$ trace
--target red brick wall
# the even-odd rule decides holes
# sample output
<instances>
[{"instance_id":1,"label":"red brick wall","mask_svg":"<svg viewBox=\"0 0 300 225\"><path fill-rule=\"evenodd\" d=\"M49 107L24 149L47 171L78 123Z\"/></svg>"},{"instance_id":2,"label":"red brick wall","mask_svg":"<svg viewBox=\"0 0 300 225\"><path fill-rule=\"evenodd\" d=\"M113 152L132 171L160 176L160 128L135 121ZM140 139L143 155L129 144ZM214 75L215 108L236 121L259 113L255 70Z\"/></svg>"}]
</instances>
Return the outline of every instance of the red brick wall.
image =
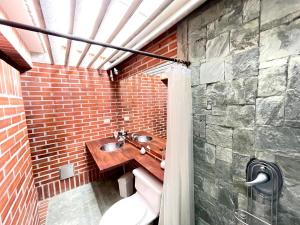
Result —
<instances>
[{"instance_id":1,"label":"red brick wall","mask_svg":"<svg viewBox=\"0 0 300 225\"><path fill-rule=\"evenodd\" d=\"M100 73L95 70L88 70L80 68L56 66L44 64L35 64L33 69L26 73L21 75L21 82L33 164L33 171L36 185L40 199L45 199L56 194L99 178L100 174L93 160L85 147L85 142L113 135L113 131L123 128L130 131L147 130L161 136L165 136L166 100L167 88L159 78L146 76L141 74L144 69L161 62L157 60L138 56L133 56L121 66L121 79L111 83L105 71ZM172 30L163 35L160 39L149 44L145 49L170 56L176 55L176 32ZM59 181L59 167L68 163L73 163L75 167L75 177L63 181ZM123 116L130 116L130 122L124 122ZM111 118L111 124L103 124L106 118Z\"/></svg>"},{"instance_id":2,"label":"red brick wall","mask_svg":"<svg viewBox=\"0 0 300 225\"><path fill-rule=\"evenodd\" d=\"M166 137L167 100L167 87L165 83L161 81L160 75L147 75L143 73L144 71L166 62L166 61L139 55L133 55L117 67L120 72L118 76L117 85L118 91L117 95L120 103L118 113L124 115L128 115L131 117L129 122L123 122L122 126L129 130L146 130L161 137ZM177 57L176 25L147 45L143 50L168 57Z\"/></svg>"},{"instance_id":3,"label":"red brick wall","mask_svg":"<svg viewBox=\"0 0 300 225\"><path fill-rule=\"evenodd\" d=\"M141 50L161 55L167 57L172 57L176 58L177 54L177 44L176 29L176 25L152 41L146 46ZM166 61L154 58L144 56L140 55L133 55L116 67L121 70L121 74L118 76L122 79L126 77L135 75L140 74L144 71L148 69L156 66L162 63L165 63Z\"/></svg>"},{"instance_id":4,"label":"red brick wall","mask_svg":"<svg viewBox=\"0 0 300 225\"><path fill-rule=\"evenodd\" d=\"M7 225L15 224L20 225L32 225L39 224L37 204L37 194L34 185L30 153L24 109L20 87L20 76L19 72L0 59L0 146L0 224Z\"/></svg>"},{"instance_id":5,"label":"red brick wall","mask_svg":"<svg viewBox=\"0 0 300 225\"><path fill-rule=\"evenodd\" d=\"M32 157L35 182L39 195L39 199L44 199L99 178L99 173L93 160L85 147L85 142L109 136L112 136L113 131L118 129L117 123L113 120L109 125L103 122L105 118L113 118L115 114L116 103L114 100L114 86L109 81L107 75L99 75L98 71L72 68L65 68L61 66L55 66L44 64L35 64L33 69L26 73L21 75L21 81L23 97L25 105L26 117ZM59 167L68 163L73 163L75 170L75 177L60 181L59 178Z\"/></svg>"}]
</instances>

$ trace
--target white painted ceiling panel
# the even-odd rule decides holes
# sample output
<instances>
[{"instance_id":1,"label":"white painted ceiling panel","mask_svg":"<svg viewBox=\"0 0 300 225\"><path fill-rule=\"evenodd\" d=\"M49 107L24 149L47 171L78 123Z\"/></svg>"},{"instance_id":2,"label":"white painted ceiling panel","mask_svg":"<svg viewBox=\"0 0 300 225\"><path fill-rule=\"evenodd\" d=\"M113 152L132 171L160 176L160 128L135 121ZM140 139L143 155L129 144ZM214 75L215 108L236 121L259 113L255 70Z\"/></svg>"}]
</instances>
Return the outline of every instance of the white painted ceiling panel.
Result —
<instances>
[{"instance_id":1,"label":"white painted ceiling panel","mask_svg":"<svg viewBox=\"0 0 300 225\"><path fill-rule=\"evenodd\" d=\"M94 26L96 21L98 17L101 12L102 7L104 7L103 2L105 1L93 0L76 0L76 4L75 13L73 33L74 35L85 38L90 38L91 35L94 29ZM76 66L86 45L88 45L85 43L76 41L72 41L70 51L69 59L69 63L68 65L72 66Z\"/></svg>"},{"instance_id":2,"label":"white painted ceiling panel","mask_svg":"<svg viewBox=\"0 0 300 225\"><path fill-rule=\"evenodd\" d=\"M63 33L68 33L70 29L71 21L71 0L40 0L40 2L45 22L47 29ZM60 65L64 65L67 43L67 39L50 36L49 37L50 44L55 64Z\"/></svg>"},{"instance_id":3,"label":"white painted ceiling panel","mask_svg":"<svg viewBox=\"0 0 300 225\"><path fill-rule=\"evenodd\" d=\"M36 13L31 0L0 0L0 7L4 12L8 19L16 22L23 23L34 26L39 26L40 24L38 22ZM45 44L42 39L40 34L18 29L17 31L20 35L26 46L30 52L41 53L45 52Z\"/></svg>"},{"instance_id":4,"label":"white painted ceiling panel","mask_svg":"<svg viewBox=\"0 0 300 225\"><path fill-rule=\"evenodd\" d=\"M97 34L95 38L96 41L102 42L106 42L109 37L110 36L121 21L123 17L126 13L129 7L133 0L113 0L108 8L105 16ZM102 47L93 45L89 50L86 56L83 60L80 66L87 67L93 59L96 54L102 49Z\"/></svg>"},{"instance_id":5,"label":"white painted ceiling panel","mask_svg":"<svg viewBox=\"0 0 300 225\"><path fill-rule=\"evenodd\" d=\"M74 36L80 37L114 45L129 48L140 49L171 26L175 24L181 19L180 15L186 15L206 0L0 0L0 7L5 10L9 19L19 22L44 28L44 23L46 29L66 34L71 32ZM49 43L46 37L39 34L20 30L21 37L32 53L32 58L38 62L54 62L54 64L76 66L98 68L105 68L115 65L125 59L129 54L116 50L51 36L49 36Z\"/></svg>"},{"instance_id":6,"label":"white painted ceiling panel","mask_svg":"<svg viewBox=\"0 0 300 225\"><path fill-rule=\"evenodd\" d=\"M155 4L153 4L154 0L144 0L140 5L136 11L117 35L112 42L113 45L122 46L128 41L128 38L137 31L142 28L142 26L156 11L165 1L163 0L155 0ZM103 52L98 60L93 64L93 68L98 68L103 62L106 59L113 54L117 50L106 48L104 52Z\"/></svg>"}]
</instances>

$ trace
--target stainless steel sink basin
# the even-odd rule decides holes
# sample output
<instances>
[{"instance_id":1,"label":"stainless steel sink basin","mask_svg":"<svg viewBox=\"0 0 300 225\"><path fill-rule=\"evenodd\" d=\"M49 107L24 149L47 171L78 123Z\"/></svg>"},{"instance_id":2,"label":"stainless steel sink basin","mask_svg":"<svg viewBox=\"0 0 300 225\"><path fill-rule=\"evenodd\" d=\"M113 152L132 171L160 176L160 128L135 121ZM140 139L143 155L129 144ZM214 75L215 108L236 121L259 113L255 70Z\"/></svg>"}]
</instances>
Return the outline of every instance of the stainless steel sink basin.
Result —
<instances>
[{"instance_id":1,"label":"stainless steel sink basin","mask_svg":"<svg viewBox=\"0 0 300 225\"><path fill-rule=\"evenodd\" d=\"M141 143L143 143L148 142L152 140L152 137L144 135L136 135L132 138L135 140Z\"/></svg>"},{"instance_id":2,"label":"stainless steel sink basin","mask_svg":"<svg viewBox=\"0 0 300 225\"><path fill-rule=\"evenodd\" d=\"M124 144L123 142L111 142L113 143L108 143L101 146L100 149L102 151L108 152L112 152L117 150L121 148Z\"/></svg>"}]
</instances>

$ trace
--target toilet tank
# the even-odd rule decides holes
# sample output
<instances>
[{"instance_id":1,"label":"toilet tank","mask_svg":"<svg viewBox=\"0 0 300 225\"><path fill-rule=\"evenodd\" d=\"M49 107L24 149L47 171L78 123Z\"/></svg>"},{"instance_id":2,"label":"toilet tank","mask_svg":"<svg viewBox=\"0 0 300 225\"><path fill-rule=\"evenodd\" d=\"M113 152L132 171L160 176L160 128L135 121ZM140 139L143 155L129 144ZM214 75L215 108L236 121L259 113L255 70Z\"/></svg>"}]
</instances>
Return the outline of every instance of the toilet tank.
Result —
<instances>
[{"instance_id":1,"label":"toilet tank","mask_svg":"<svg viewBox=\"0 0 300 225\"><path fill-rule=\"evenodd\" d=\"M135 175L135 187L137 191L147 202L152 209L157 215L159 213L161 200L162 192L162 183L159 181L145 170L146 169L140 168L138 168L133 170L133 174Z\"/></svg>"}]
</instances>

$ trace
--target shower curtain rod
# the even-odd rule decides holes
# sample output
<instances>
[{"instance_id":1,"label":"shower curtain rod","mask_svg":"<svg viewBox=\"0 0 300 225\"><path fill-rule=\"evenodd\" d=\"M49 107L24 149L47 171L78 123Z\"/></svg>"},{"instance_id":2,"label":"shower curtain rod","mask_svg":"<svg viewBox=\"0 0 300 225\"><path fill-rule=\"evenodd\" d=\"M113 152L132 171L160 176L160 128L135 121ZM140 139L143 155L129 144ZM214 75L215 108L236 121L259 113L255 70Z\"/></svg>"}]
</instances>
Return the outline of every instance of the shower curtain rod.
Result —
<instances>
[{"instance_id":1,"label":"shower curtain rod","mask_svg":"<svg viewBox=\"0 0 300 225\"><path fill-rule=\"evenodd\" d=\"M45 29L36 27L29 25L16 22L2 19L0 19L0 24L3 25L16 28L30 31L49 35L68 39L76 41L83 42L90 44L98 45L104 47L110 48L118 50L146 56L163 60L168 61L170 61L183 64L187 66L191 65L189 61L181 60L182 59L171 58L143 51L130 49L128 48L112 45L107 43L99 42L94 41L94 40L83 38L76 36L68 34L65 34Z\"/></svg>"}]
</instances>

